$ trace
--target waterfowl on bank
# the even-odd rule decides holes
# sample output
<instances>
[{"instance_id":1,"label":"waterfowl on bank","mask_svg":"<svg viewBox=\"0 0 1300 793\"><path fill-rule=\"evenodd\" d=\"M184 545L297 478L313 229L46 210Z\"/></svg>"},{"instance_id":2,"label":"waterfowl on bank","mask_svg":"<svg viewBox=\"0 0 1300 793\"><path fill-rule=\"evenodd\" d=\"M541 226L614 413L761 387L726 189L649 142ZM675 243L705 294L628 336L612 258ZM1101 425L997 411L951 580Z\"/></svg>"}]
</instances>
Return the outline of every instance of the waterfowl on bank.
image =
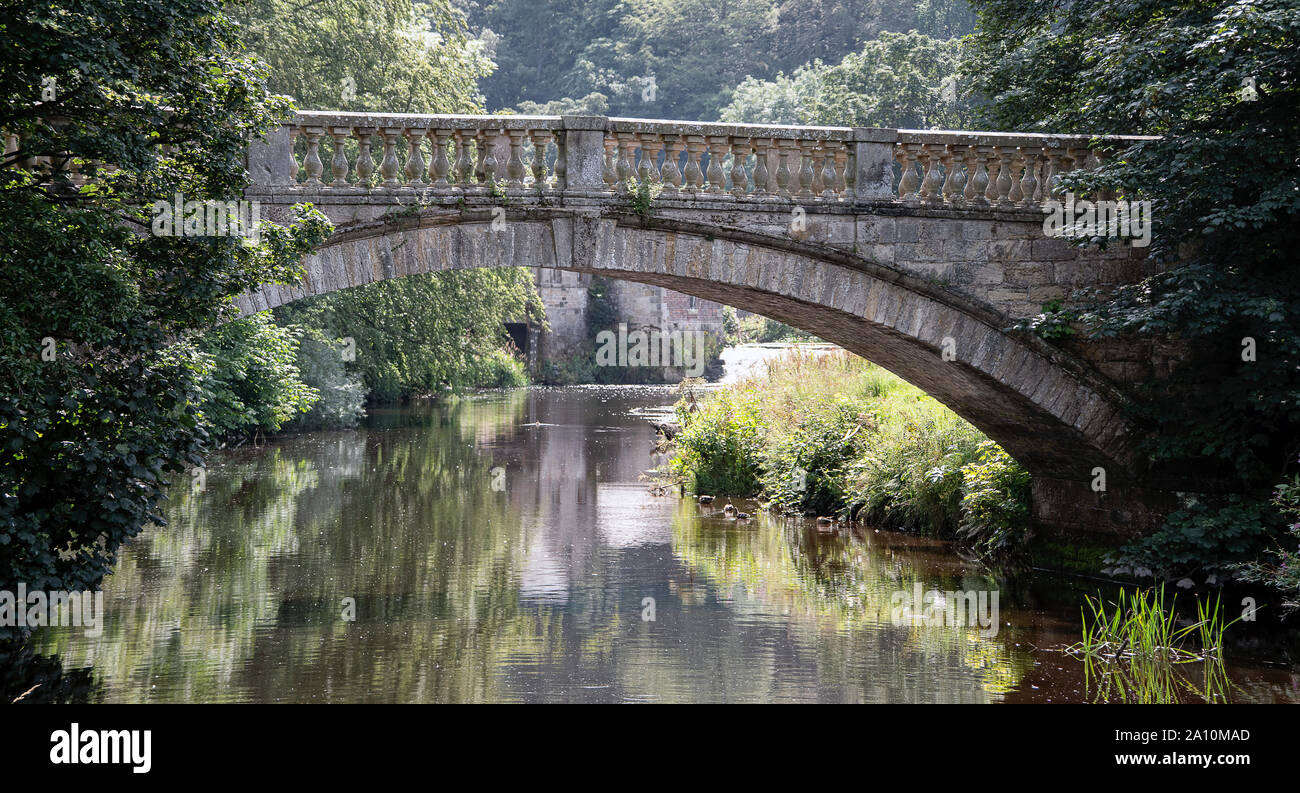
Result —
<instances>
[{"instance_id":1,"label":"waterfowl on bank","mask_svg":"<svg viewBox=\"0 0 1300 793\"><path fill-rule=\"evenodd\" d=\"M751 518L750 514L742 512L737 512L735 516L737 520L748 520Z\"/></svg>"},{"instance_id":2,"label":"waterfowl on bank","mask_svg":"<svg viewBox=\"0 0 1300 793\"><path fill-rule=\"evenodd\" d=\"M723 509L724 514L734 516L738 512L737 508L730 503L727 503Z\"/></svg>"},{"instance_id":3,"label":"waterfowl on bank","mask_svg":"<svg viewBox=\"0 0 1300 793\"><path fill-rule=\"evenodd\" d=\"M714 496L710 495L701 495L697 498L699 504L711 504L714 500Z\"/></svg>"},{"instance_id":4,"label":"waterfowl on bank","mask_svg":"<svg viewBox=\"0 0 1300 793\"><path fill-rule=\"evenodd\" d=\"M828 517L820 516L816 520L816 525L819 532L826 533L834 533L834 523L832 519Z\"/></svg>"}]
</instances>

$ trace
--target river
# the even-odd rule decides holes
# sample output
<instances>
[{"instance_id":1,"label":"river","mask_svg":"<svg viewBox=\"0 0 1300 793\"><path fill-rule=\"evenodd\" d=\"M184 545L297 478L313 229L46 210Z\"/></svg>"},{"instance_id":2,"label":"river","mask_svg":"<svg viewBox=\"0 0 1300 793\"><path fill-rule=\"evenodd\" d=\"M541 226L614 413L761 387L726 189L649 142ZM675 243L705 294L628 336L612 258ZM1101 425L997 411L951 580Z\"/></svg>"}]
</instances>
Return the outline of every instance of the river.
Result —
<instances>
[{"instance_id":1,"label":"river","mask_svg":"<svg viewBox=\"0 0 1300 793\"><path fill-rule=\"evenodd\" d=\"M36 635L35 649L90 679L86 697L101 702L770 702L1056 702L1089 700L1080 664L1058 650L1078 637L1079 604L1098 584L1044 573L1001 580L939 541L863 528L824 536L807 520L778 518L738 501L755 519L743 523L675 494L653 495L642 476L655 462L649 415L673 400L672 387L553 387L482 393L450 403L374 410L357 430L294 435L213 455L202 481L178 483L166 510L170 526L150 529L131 543L105 587L107 615L102 635L92 638L79 628L51 628ZM894 624L890 599L919 585L929 591L1000 591L998 628ZM1236 701L1300 700L1300 674L1281 665L1235 662L1229 666Z\"/></svg>"}]
</instances>

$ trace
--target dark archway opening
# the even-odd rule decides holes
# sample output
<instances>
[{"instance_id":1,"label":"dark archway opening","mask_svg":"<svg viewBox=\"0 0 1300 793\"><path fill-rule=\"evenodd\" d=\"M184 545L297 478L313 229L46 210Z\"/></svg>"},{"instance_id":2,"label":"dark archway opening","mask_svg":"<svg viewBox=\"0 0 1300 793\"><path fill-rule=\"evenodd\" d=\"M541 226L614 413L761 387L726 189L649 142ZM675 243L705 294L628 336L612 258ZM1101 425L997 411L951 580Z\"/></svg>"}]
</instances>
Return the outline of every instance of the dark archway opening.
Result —
<instances>
[{"instance_id":1,"label":"dark archway opening","mask_svg":"<svg viewBox=\"0 0 1300 793\"><path fill-rule=\"evenodd\" d=\"M506 322L504 326L519 356L525 361L529 360L529 341L530 337L528 325L522 322Z\"/></svg>"}]
</instances>

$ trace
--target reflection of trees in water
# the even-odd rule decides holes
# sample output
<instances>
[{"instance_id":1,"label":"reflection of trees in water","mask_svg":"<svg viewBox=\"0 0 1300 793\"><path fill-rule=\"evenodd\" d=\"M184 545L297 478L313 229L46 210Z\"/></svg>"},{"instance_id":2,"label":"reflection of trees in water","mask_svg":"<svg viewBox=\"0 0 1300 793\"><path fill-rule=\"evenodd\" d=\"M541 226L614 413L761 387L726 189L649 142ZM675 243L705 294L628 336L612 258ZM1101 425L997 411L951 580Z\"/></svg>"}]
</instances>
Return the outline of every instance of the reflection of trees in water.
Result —
<instances>
[{"instance_id":1,"label":"reflection of trees in water","mask_svg":"<svg viewBox=\"0 0 1300 793\"><path fill-rule=\"evenodd\" d=\"M60 652L67 666L93 664L107 700L321 700L350 701L591 700L981 700L1019 676L1023 659L1008 656L1005 643L946 628L895 628L888 624L891 592L912 587L915 559L890 557L864 542L822 539L760 519L744 530L704 522L690 502L649 498L633 482L647 464L652 430L625 415L635 400L604 392L552 395L517 394L377 415L362 430L284 437L271 448L234 450L214 457L203 494L177 487L167 513L171 525L148 531L133 544L107 587L105 634L94 641L72 631L42 633L43 650ZM357 598L357 623L341 620L343 597ZM657 622L641 621L641 598L657 600ZM491 489L495 466L507 468L506 492ZM936 588L981 589L987 583L954 580Z\"/></svg>"},{"instance_id":2,"label":"reflection of trees in water","mask_svg":"<svg viewBox=\"0 0 1300 793\"><path fill-rule=\"evenodd\" d=\"M696 574L695 599L703 582L739 616L785 614L790 630L800 636L797 644L815 649L804 661L816 667L818 680L830 690L847 689L841 697L863 701L985 701L1011 690L1033 663L1025 653L1009 653L1006 637L981 637L979 627L957 628L937 625L893 626L891 616L895 591L910 592L919 580L924 590L962 591L998 589L998 581L982 576L935 575L913 558L898 558L894 550L851 536L822 537L808 531L803 521L762 517L747 526L721 530L698 519L695 506L684 501L676 526L674 550ZM782 659L765 659L775 667Z\"/></svg>"},{"instance_id":3,"label":"reflection of trees in water","mask_svg":"<svg viewBox=\"0 0 1300 793\"><path fill-rule=\"evenodd\" d=\"M67 659L92 665L106 684L106 699L131 701L191 699L209 701L327 696L337 679L355 680L361 669L410 668L412 677L389 679L373 698L413 699L419 691L481 691L489 683L486 640L513 616L511 521L508 501L490 490L490 463L475 453L475 440L485 438L484 426L506 430L519 419L521 400L508 397L491 402L468 401L402 422L397 427L285 437L271 449L239 450L213 456L203 492L193 494L185 481L173 489L166 527L148 530L134 543L107 584L105 635L93 641L68 631L47 631L36 640ZM341 621L343 596L357 598L357 623ZM400 620L411 629L398 635L366 625Z\"/></svg>"},{"instance_id":4,"label":"reflection of trees in water","mask_svg":"<svg viewBox=\"0 0 1300 793\"><path fill-rule=\"evenodd\" d=\"M74 704L88 702L95 686L92 670L88 667L66 670L58 656L37 655L31 647L0 643L0 705L18 702L25 704Z\"/></svg>"}]
</instances>

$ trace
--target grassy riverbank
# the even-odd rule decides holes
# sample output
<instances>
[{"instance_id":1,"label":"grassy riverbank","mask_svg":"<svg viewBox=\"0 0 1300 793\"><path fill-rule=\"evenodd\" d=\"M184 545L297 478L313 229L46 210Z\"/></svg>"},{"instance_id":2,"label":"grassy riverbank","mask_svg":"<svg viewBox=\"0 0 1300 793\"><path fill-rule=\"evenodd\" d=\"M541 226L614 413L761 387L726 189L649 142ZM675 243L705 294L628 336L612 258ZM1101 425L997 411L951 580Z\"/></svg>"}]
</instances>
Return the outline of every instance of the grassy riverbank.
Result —
<instances>
[{"instance_id":1,"label":"grassy riverbank","mask_svg":"<svg viewBox=\"0 0 1300 793\"><path fill-rule=\"evenodd\" d=\"M959 538L983 555L1005 555L1021 548L1028 535L1029 475L1003 451L949 409L892 374L846 352L818 355L796 352L750 378L710 394L686 393L676 408L683 429L674 440L670 473L694 492L762 498L778 511L827 515L936 536Z\"/></svg>"}]
</instances>

